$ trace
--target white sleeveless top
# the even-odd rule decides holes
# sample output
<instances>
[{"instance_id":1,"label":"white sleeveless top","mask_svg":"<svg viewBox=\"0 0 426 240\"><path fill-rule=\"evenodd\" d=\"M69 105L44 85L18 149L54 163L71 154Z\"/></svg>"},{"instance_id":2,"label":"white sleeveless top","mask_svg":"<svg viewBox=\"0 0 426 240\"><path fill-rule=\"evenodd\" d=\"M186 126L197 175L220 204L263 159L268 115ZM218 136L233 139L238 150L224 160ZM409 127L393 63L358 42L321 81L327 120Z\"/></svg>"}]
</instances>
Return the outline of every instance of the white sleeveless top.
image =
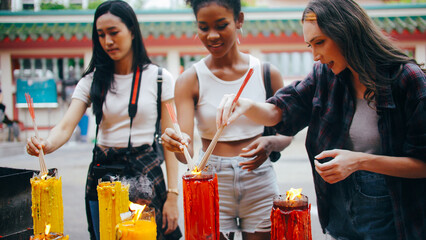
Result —
<instances>
[{"instance_id":1,"label":"white sleeveless top","mask_svg":"<svg viewBox=\"0 0 426 240\"><path fill-rule=\"evenodd\" d=\"M194 64L195 69L198 77L199 89L199 99L195 111L195 115L197 122L197 126L199 133L202 138L212 140L216 132L216 110L225 94L237 93L243 82L248 72L240 78L232 81L224 81L215 76L208 68L205 63L205 58ZM264 126L256 123L243 115L224 129L224 130L218 141L233 141L252 138L264 132ZM249 98L257 102L265 102L266 97L266 93L263 80L260 61L256 58L250 55L249 66L254 70L253 74L242 92L240 97Z\"/></svg>"},{"instance_id":2,"label":"white sleeveless top","mask_svg":"<svg viewBox=\"0 0 426 240\"><path fill-rule=\"evenodd\" d=\"M128 107L133 78L133 73L126 75L122 75L114 74L114 89L109 91L103 105L103 116L99 127L98 144L109 147L127 147L130 130L130 119L128 113ZM157 84L158 68L156 65L150 64L142 73L137 113L133 121L132 130L132 136L131 140L134 147L140 146L144 144L152 144L154 139L155 125L157 117ZM79 99L89 105L91 104L90 94L90 90L93 79L93 72L82 78L77 85L72 98ZM162 72L163 77L161 101L165 101L174 98L174 79L170 73L164 68Z\"/></svg>"}]
</instances>

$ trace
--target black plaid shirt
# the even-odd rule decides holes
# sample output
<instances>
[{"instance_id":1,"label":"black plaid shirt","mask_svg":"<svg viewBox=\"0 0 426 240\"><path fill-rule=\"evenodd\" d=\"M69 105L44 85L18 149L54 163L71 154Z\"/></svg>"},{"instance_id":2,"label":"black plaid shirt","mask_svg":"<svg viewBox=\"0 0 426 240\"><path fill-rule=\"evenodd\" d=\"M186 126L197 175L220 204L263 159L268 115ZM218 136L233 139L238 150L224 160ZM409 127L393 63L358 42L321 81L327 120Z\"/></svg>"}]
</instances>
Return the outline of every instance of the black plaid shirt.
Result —
<instances>
[{"instance_id":1,"label":"black plaid shirt","mask_svg":"<svg viewBox=\"0 0 426 240\"><path fill-rule=\"evenodd\" d=\"M313 168L314 156L325 150L338 149L343 149L348 136L350 127L355 110L355 104L350 85L349 70L347 69L338 75L334 75L332 71L325 65L317 63L310 74L302 81L298 81L293 84L278 91L268 102L273 104L283 109L282 121L275 126L279 133L285 135L294 135L304 128L308 127L306 142L306 147L313 171L320 222L323 229L328 225L329 201L329 186ZM426 79L425 75L417 65L411 64L405 64L397 80L390 86L380 89L376 97L379 117L378 128L382 143L383 155L392 156L404 156L411 157L426 161ZM392 200L398 239L426 239L426 179L410 179L387 176L387 182Z\"/></svg>"}]
</instances>

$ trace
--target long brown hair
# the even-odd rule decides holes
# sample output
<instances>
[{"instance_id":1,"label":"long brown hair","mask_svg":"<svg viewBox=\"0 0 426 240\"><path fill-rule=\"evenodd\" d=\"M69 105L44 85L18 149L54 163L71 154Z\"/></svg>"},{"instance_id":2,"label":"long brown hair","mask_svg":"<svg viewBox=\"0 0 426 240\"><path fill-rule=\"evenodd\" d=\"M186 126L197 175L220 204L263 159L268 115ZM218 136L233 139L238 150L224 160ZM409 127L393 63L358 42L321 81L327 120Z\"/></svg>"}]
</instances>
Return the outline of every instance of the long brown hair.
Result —
<instances>
[{"instance_id":1,"label":"long brown hair","mask_svg":"<svg viewBox=\"0 0 426 240\"><path fill-rule=\"evenodd\" d=\"M402 70L402 66L407 63L413 63L419 65L414 59L409 57L392 43L373 22L364 9L362 9L354 0L311 0L303 12L302 21L317 21L318 25L322 32L333 40L339 47L343 55L348 63L359 75L360 82L365 85L367 89L363 96L369 103L375 103L375 97L378 93L379 88L390 85L394 80L398 78Z\"/></svg>"}]
</instances>

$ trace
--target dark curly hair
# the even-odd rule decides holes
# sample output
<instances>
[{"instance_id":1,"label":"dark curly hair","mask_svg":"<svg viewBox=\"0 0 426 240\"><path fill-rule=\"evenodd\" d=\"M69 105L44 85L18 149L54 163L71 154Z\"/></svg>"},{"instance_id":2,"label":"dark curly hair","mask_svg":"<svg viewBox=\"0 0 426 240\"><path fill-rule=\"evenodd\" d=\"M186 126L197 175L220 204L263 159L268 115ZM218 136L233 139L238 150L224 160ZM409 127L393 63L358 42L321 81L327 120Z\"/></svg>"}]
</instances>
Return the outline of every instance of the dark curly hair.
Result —
<instances>
[{"instance_id":1,"label":"dark curly hair","mask_svg":"<svg viewBox=\"0 0 426 240\"><path fill-rule=\"evenodd\" d=\"M93 113L97 116L102 114L102 106L107 92L113 88L114 81L113 77L114 71L114 62L103 49L99 41L99 37L96 23L98 18L106 13L110 13L120 18L121 20L133 34L132 47L133 53L132 69L136 69L139 65L141 69L145 69L147 65L151 63L144 45L142 36L138 21L135 13L129 4L120 0L110 0L99 5L95 12L94 16L92 34L92 39L93 49L92 58L88 67L85 71L83 75L84 76L94 71L93 81L90 92L90 96L93 106Z\"/></svg>"},{"instance_id":2,"label":"dark curly hair","mask_svg":"<svg viewBox=\"0 0 426 240\"><path fill-rule=\"evenodd\" d=\"M338 46L349 65L359 74L359 79L367 88L364 97L369 103L375 103L375 97L378 93L378 89L384 86L390 85L401 73L403 64L410 63L418 64L415 60L409 57L393 44L388 37L383 34L364 10L354 0L312 0L308 4L303 13L302 18L302 22L311 20L311 12L315 15L314 19L323 33L332 39ZM389 73L395 73L390 77Z\"/></svg>"},{"instance_id":3,"label":"dark curly hair","mask_svg":"<svg viewBox=\"0 0 426 240\"><path fill-rule=\"evenodd\" d=\"M198 11L203 7L204 7L210 4L215 3L220 6L222 6L233 11L235 21L236 20L237 20L239 15L241 11L241 1L239 0L185 0L187 4L191 6L193 9L194 15L197 16Z\"/></svg>"}]
</instances>

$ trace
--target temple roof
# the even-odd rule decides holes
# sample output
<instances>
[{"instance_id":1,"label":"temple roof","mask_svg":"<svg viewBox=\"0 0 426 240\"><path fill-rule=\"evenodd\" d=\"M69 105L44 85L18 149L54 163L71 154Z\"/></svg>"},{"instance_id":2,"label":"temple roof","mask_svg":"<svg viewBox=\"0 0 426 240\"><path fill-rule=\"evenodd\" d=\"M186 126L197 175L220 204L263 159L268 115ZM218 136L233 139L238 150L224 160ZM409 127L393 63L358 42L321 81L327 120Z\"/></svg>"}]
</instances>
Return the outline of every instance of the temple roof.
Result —
<instances>
[{"instance_id":1,"label":"temple roof","mask_svg":"<svg viewBox=\"0 0 426 240\"><path fill-rule=\"evenodd\" d=\"M93 15L93 11L71 11L43 11L35 13L20 12L16 13L8 12L0 12L0 41L7 39L13 41L19 38L22 41L34 41L42 39L45 40L52 38L58 40L63 37L66 40L73 38L80 40L84 38L91 39ZM246 17L243 35L248 35L257 36L260 34L268 38L271 34L278 36L284 34L288 36L295 34L301 36L302 34L302 26L300 20L301 13L304 8L288 8L284 9L245 9ZM145 38L150 37L156 39L161 36L166 39L173 35L178 39L182 37L191 38L196 34L197 29L190 10L186 9L177 11L137 11L137 13L142 33ZM409 34L426 32L426 4L421 4L414 7L372 7L366 8L372 18L379 28L391 34L391 32L401 34L405 32Z\"/></svg>"}]
</instances>

